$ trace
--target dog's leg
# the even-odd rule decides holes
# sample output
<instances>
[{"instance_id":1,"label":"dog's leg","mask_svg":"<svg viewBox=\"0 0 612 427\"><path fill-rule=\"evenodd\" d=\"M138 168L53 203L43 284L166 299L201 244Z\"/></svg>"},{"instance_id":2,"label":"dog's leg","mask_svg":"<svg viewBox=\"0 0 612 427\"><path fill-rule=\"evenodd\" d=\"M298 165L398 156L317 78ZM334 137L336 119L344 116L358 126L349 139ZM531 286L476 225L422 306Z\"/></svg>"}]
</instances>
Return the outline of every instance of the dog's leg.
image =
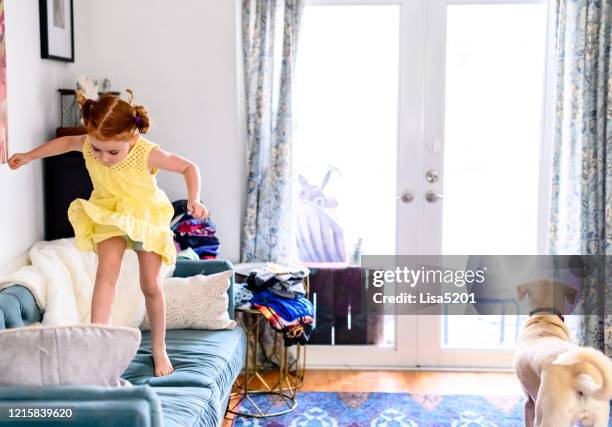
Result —
<instances>
[{"instance_id":1,"label":"dog's leg","mask_svg":"<svg viewBox=\"0 0 612 427\"><path fill-rule=\"evenodd\" d=\"M593 425L593 427L608 427L608 419L604 418L598 418Z\"/></svg>"},{"instance_id":2,"label":"dog's leg","mask_svg":"<svg viewBox=\"0 0 612 427\"><path fill-rule=\"evenodd\" d=\"M570 414L568 418L568 412L563 405L555 404L559 402L552 401L541 396L542 388L540 388L538 396L536 399L535 408L535 427L571 427L574 425Z\"/></svg>"},{"instance_id":3,"label":"dog's leg","mask_svg":"<svg viewBox=\"0 0 612 427\"><path fill-rule=\"evenodd\" d=\"M525 401L524 408L524 413L525 427L534 427L535 413L535 404L533 400L532 400L530 396L527 396L527 400Z\"/></svg>"},{"instance_id":4,"label":"dog's leg","mask_svg":"<svg viewBox=\"0 0 612 427\"><path fill-rule=\"evenodd\" d=\"M593 424L593 427L608 427L610 408L609 404L610 403L606 402L604 404L600 406L601 410L597 411L595 420Z\"/></svg>"}]
</instances>

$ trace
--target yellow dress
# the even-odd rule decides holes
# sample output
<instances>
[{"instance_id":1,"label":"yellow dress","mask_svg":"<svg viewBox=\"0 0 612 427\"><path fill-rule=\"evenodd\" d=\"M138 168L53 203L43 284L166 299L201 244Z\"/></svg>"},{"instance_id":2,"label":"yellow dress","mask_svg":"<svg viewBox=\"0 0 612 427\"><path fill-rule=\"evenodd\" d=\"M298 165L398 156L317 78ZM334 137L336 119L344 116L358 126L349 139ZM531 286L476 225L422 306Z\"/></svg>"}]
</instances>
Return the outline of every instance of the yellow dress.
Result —
<instances>
[{"instance_id":1,"label":"yellow dress","mask_svg":"<svg viewBox=\"0 0 612 427\"><path fill-rule=\"evenodd\" d=\"M83 251L96 251L96 244L106 239L117 236L126 236L129 248L134 249L134 242L140 242L144 250L161 255L163 264L172 265L176 260L176 250L170 225L174 213L173 208L167 196L157 185L156 179L157 169L148 170L148 157L151 150L159 146L140 136L122 161L112 166L106 166L94 157L88 136L83 144L83 157L94 188L89 200L75 199L68 208L68 217L74 229L77 247Z\"/></svg>"}]
</instances>

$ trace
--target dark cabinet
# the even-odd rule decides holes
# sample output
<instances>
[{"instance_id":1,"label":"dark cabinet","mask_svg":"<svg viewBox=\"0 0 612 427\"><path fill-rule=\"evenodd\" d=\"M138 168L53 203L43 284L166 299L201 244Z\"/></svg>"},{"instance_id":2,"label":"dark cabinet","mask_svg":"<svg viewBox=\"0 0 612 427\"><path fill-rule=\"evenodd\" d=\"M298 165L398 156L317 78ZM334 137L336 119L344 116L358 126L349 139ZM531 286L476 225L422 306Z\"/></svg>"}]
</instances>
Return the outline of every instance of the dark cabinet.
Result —
<instances>
[{"instance_id":1,"label":"dark cabinet","mask_svg":"<svg viewBox=\"0 0 612 427\"><path fill-rule=\"evenodd\" d=\"M68 220L67 211L71 202L77 198L83 198L88 199L92 191L93 187L81 152L71 152L43 159L43 177L45 241L74 236L73 228ZM57 137L72 135L86 134L85 128L58 128L56 132Z\"/></svg>"}]
</instances>

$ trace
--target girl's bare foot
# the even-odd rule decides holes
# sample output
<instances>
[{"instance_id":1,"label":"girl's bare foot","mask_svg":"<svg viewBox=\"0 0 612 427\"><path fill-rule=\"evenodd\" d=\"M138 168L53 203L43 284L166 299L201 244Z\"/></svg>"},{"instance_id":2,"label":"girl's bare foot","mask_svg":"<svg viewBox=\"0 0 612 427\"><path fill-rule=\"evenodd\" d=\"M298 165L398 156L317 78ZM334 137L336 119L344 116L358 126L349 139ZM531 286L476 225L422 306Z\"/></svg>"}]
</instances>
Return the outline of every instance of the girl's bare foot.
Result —
<instances>
[{"instance_id":1,"label":"girl's bare foot","mask_svg":"<svg viewBox=\"0 0 612 427\"><path fill-rule=\"evenodd\" d=\"M155 376L162 376L167 375L173 372L174 370L171 363L165 350L155 351L153 353L154 366Z\"/></svg>"}]
</instances>

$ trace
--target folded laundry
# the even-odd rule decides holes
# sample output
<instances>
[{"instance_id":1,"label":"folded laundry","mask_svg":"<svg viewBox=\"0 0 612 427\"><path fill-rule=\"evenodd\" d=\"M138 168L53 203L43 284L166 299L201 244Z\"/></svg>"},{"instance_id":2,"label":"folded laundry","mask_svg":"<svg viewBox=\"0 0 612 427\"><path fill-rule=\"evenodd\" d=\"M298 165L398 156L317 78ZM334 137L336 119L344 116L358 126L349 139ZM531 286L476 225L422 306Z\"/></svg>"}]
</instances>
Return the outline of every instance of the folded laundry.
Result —
<instances>
[{"instance_id":1,"label":"folded laundry","mask_svg":"<svg viewBox=\"0 0 612 427\"><path fill-rule=\"evenodd\" d=\"M236 307L257 309L264 315L273 329L283 333L284 345L289 346L297 344L306 345L315 324L313 304L305 297L307 293L304 284L304 280L310 272L308 268L301 266L289 266L272 263L249 263L236 265L236 274L245 278L245 282L236 284L234 296Z\"/></svg>"},{"instance_id":2,"label":"folded laundry","mask_svg":"<svg viewBox=\"0 0 612 427\"><path fill-rule=\"evenodd\" d=\"M253 304L253 307L260 311L269 322L272 327L276 330L284 333L284 343L287 347L298 343L304 345L306 344L313 328L314 320L312 316L302 316L292 322L288 322L284 319L271 307L257 304Z\"/></svg>"},{"instance_id":3,"label":"folded laundry","mask_svg":"<svg viewBox=\"0 0 612 427\"><path fill-rule=\"evenodd\" d=\"M306 297L306 291L303 280L309 275L309 269L302 266L286 266L273 263L262 264L244 264L244 270L239 265L236 271L238 275L246 276L245 283L239 284L235 289L235 301L236 307L245 308L252 307L260 311L266 318L273 329L283 333L285 346L290 346L296 344L306 344L314 327L314 309L312 304Z\"/></svg>"},{"instance_id":4,"label":"folded laundry","mask_svg":"<svg viewBox=\"0 0 612 427\"><path fill-rule=\"evenodd\" d=\"M246 288L246 284L242 283L235 283L234 290L234 300L236 308L247 309L251 309L251 301L253 297L253 293Z\"/></svg>"},{"instance_id":5,"label":"folded laundry","mask_svg":"<svg viewBox=\"0 0 612 427\"><path fill-rule=\"evenodd\" d=\"M253 292L259 292L274 287L278 295L289 298L303 297L306 293L303 285L303 281L307 274L303 271L299 271L280 274L269 271L265 269L258 269L249 273L249 275L246 280L247 288Z\"/></svg>"},{"instance_id":6,"label":"folded laundry","mask_svg":"<svg viewBox=\"0 0 612 427\"><path fill-rule=\"evenodd\" d=\"M282 330L299 325L302 323L306 323L313 324L313 316L302 316L291 322L288 321L282 318L272 307L259 305L260 304L253 304L253 307L260 310L268 319L273 327L278 330Z\"/></svg>"},{"instance_id":7,"label":"folded laundry","mask_svg":"<svg viewBox=\"0 0 612 427\"><path fill-rule=\"evenodd\" d=\"M293 299L296 298L305 297L306 291L302 282L301 281L297 283L280 282L273 284L268 290L273 294L285 298Z\"/></svg>"},{"instance_id":8,"label":"folded laundry","mask_svg":"<svg viewBox=\"0 0 612 427\"><path fill-rule=\"evenodd\" d=\"M272 308L284 319L289 322L296 320L303 316L313 316L314 309L312 303L306 298L299 298L291 299L283 298L273 294L268 291L264 291L257 293L253 293L252 304L264 305Z\"/></svg>"}]
</instances>

